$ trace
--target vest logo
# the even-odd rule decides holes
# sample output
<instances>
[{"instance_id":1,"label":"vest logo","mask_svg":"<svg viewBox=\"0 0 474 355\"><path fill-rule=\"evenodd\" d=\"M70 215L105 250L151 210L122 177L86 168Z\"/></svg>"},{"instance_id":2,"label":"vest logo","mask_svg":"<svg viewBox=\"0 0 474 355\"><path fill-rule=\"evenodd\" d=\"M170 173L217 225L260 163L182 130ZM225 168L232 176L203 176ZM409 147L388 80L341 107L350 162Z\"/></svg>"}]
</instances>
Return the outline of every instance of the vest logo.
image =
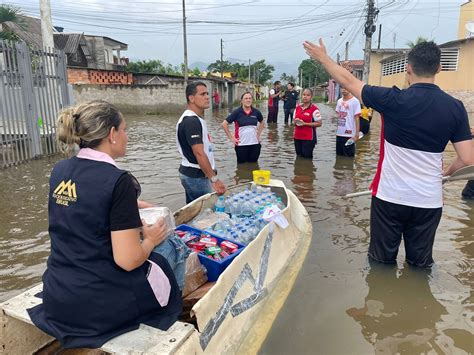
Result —
<instances>
[{"instance_id":1,"label":"vest logo","mask_svg":"<svg viewBox=\"0 0 474 355\"><path fill-rule=\"evenodd\" d=\"M52 195L52 197L56 199L57 204L65 206L69 206L69 202L76 202L77 200L76 185L70 178L67 182L63 181L57 186Z\"/></svg>"}]
</instances>

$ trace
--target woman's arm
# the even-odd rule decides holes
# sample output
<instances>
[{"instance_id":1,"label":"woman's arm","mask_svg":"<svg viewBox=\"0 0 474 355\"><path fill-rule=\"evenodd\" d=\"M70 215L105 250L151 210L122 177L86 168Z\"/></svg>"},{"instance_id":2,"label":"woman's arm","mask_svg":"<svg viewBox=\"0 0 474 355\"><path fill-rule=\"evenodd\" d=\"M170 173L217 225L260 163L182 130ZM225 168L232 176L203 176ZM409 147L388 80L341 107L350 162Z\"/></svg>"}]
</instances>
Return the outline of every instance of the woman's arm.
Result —
<instances>
[{"instance_id":1,"label":"woman's arm","mask_svg":"<svg viewBox=\"0 0 474 355\"><path fill-rule=\"evenodd\" d=\"M262 132L265 127L265 124L263 120L258 123L257 134L257 138L260 143L260 137Z\"/></svg>"},{"instance_id":2,"label":"woman's arm","mask_svg":"<svg viewBox=\"0 0 474 355\"><path fill-rule=\"evenodd\" d=\"M229 124L225 119L222 123L222 126L228 138L232 141L234 145L237 145L239 142L239 140L232 135L229 129Z\"/></svg>"},{"instance_id":3,"label":"woman's arm","mask_svg":"<svg viewBox=\"0 0 474 355\"><path fill-rule=\"evenodd\" d=\"M322 126L322 121L310 122L305 122L301 120L303 122L302 126L313 127L318 127Z\"/></svg>"},{"instance_id":4,"label":"woman's arm","mask_svg":"<svg viewBox=\"0 0 474 355\"><path fill-rule=\"evenodd\" d=\"M139 210L140 209L154 207L154 205L148 202L144 201L138 199L137 202Z\"/></svg>"},{"instance_id":5,"label":"woman's arm","mask_svg":"<svg viewBox=\"0 0 474 355\"><path fill-rule=\"evenodd\" d=\"M143 233L143 242L140 241L140 229L138 228L116 231L111 231L113 256L116 264L123 269L127 271L131 271L142 265L148 258L153 249L165 239L166 227L163 217L154 224L155 225L148 226L142 221L144 225L142 229Z\"/></svg>"}]
</instances>

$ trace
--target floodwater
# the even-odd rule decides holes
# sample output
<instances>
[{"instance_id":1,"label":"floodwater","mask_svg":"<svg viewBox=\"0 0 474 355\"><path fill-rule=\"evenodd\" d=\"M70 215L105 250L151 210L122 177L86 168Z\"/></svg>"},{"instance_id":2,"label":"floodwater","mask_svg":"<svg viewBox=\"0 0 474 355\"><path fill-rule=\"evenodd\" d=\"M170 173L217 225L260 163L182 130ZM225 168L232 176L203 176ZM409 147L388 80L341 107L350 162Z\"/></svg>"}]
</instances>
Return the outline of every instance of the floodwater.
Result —
<instances>
[{"instance_id":1,"label":"floodwater","mask_svg":"<svg viewBox=\"0 0 474 355\"><path fill-rule=\"evenodd\" d=\"M366 256L369 240L369 196L347 199L340 197L347 193L367 189L376 169L379 143L379 121L374 119L371 134L358 143L356 159L335 158L335 116L331 107L320 104L324 125L318 131L318 143L313 161L295 159L291 128L281 123L263 131L262 152L259 167L271 170L273 178L281 179L299 198L310 214L314 231L309 253L295 285L261 349L261 354L369 354L376 353L437 354L442 353L465 354L474 352L474 242L474 203L460 199L463 182L453 182L445 185L445 205L434 248L435 265L431 271L414 269L405 265L403 247L396 268L369 264ZM47 230L47 204L48 178L57 157L35 161L0 171L0 301L6 300L40 281L49 251L49 240ZM119 160L120 166L131 171L142 184L142 199L176 209L184 204L184 192L177 177L179 158L175 148L175 123L178 116L126 116L130 142L127 156ZM206 118L214 142L218 173L227 185L248 181L255 166L236 167L235 152L219 125L227 112L222 112ZM447 162L455 156L451 146L444 155Z\"/></svg>"}]
</instances>

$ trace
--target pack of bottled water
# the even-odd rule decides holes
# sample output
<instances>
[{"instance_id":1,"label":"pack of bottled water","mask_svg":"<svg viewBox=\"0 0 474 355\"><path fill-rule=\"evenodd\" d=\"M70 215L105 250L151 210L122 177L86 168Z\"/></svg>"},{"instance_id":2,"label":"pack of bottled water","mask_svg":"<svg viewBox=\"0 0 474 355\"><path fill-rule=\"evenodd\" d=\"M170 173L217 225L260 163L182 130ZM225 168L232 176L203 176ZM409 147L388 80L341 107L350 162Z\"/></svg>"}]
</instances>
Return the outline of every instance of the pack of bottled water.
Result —
<instances>
[{"instance_id":1,"label":"pack of bottled water","mask_svg":"<svg viewBox=\"0 0 474 355\"><path fill-rule=\"evenodd\" d=\"M268 187L252 184L250 188L246 188L226 196L219 196L215 206L215 211L227 214L228 218L222 219L209 229L208 231L216 234L223 238L243 244L248 244L256 237L267 222L262 217L265 209L270 206L275 205L282 211L285 207L281 198L276 196L276 194Z\"/></svg>"}]
</instances>

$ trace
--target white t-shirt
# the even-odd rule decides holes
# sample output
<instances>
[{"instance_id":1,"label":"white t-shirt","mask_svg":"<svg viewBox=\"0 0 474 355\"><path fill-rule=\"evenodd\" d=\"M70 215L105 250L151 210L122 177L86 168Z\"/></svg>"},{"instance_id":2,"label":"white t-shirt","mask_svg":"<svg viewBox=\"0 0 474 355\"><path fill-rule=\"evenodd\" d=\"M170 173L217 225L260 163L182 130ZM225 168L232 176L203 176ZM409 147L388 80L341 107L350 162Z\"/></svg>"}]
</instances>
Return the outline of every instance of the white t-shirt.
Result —
<instances>
[{"instance_id":1,"label":"white t-shirt","mask_svg":"<svg viewBox=\"0 0 474 355\"><path fill-rule=\"evenodd\" d=\"M353 97L346 101L341 98L337 101L336 110L337 115L338 113L338 125L336 135L344 137L352 137L355 135L356 127L354 116L360 115L361 111L360 103L358 99Z\"/></svg>"}]
</instances>

